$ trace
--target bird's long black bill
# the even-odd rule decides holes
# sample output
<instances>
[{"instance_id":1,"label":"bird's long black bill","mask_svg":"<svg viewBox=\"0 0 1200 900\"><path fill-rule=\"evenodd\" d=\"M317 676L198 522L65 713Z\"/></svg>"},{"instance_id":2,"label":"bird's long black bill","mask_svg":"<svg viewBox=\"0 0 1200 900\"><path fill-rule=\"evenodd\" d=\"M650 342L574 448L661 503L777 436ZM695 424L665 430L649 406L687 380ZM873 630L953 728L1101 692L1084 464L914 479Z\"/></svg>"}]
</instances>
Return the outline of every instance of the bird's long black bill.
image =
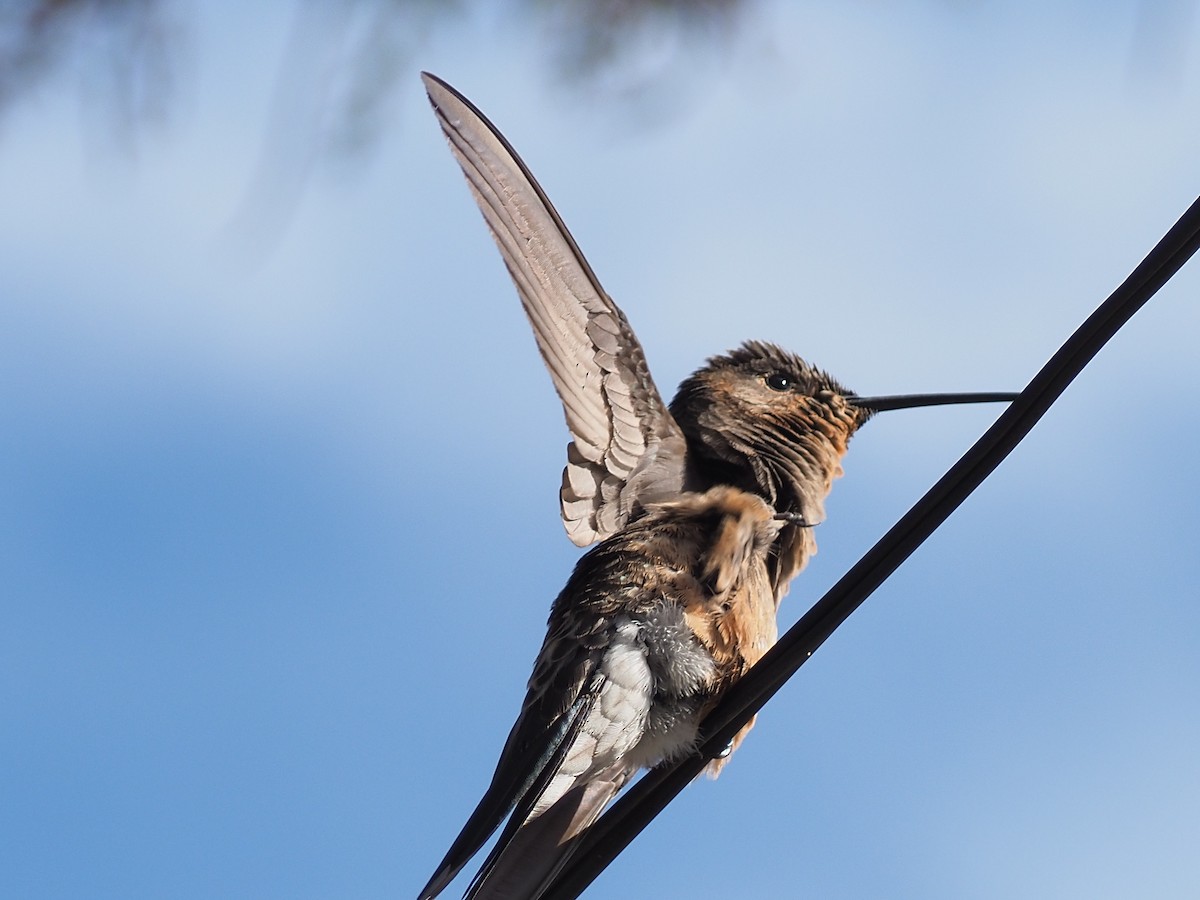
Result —
<instances>
[{"instance_id":1,"label":"bird's long black bill","mask_svg":"<svg viewBox=\"0 0 1200 900\"><path fill-rule=\"evenodd\" d=\"M854 405L874 412L878 412L927 406L1000 402L1010 402L1017 397L1018 393L996 392L982 392L980 393L955 393L899 395L868 397L850 397L846 399Z\"/></svg>"}]
</instances>

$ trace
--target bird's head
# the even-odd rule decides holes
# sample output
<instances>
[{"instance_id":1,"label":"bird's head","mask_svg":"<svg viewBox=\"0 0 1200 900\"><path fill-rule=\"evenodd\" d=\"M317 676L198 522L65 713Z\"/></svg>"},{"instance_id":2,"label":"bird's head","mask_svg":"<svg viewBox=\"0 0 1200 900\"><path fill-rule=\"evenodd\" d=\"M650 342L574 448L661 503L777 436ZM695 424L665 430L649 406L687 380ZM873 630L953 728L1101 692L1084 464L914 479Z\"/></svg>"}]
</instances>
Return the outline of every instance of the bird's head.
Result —
<instances>
[{"instance_id":1,"label":"bird's head","mask_svg":"<svg viewBox=\"0 0 1200 900\"><path fill-rule=\"evenodd\" d=\"M670 408L688 442L689 459L697 483L728 483L760 494L780 512L799 513L810 526L824 520L823 502L836 478L842 474L841 460L855 431L877 412L930 405L1012 401L1014 393L959 393L860 397L794 354L767 342L749 341L729 353L714 357L682 383Z\"/></svg>"},{"instance_id":2,"label":"bird's head","mask_svg":"<svg viewBox=\"0 0 1200 900\"><path fill-rule=\"evenodd\" d=\"M850 438L873 412L855 403L854 395L826 374L797 356L767 342L750 341L727 354L714 357L682 383L670 410L687 438L690 457L714 479L757 492L780 511L798 512L812 525L824 519L823 502L835 478L842 474L841 462Z\"/></svg>"}]
</instances>

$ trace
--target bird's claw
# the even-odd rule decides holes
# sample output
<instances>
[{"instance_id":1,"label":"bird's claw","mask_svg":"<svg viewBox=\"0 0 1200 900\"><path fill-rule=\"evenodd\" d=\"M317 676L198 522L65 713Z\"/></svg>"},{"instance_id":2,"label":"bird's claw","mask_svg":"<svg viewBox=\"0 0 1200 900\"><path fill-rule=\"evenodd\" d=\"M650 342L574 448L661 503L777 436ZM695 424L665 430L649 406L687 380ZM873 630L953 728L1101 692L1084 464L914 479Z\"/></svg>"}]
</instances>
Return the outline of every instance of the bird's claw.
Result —
<instances>
[{"instance_id":1,"label":"bird's claw","mask_svg":"<svg viewBox=\"0 0 1200 900\"><path fill-rule=\"evenodd\" d=\"M813 523L809 523L805 518L803 514L795 511L787 511L783 512L777 512L774 517L776 520L780 520L797 527L804 528L808 528L813 527Z\"/></svg>"}]
</instances>

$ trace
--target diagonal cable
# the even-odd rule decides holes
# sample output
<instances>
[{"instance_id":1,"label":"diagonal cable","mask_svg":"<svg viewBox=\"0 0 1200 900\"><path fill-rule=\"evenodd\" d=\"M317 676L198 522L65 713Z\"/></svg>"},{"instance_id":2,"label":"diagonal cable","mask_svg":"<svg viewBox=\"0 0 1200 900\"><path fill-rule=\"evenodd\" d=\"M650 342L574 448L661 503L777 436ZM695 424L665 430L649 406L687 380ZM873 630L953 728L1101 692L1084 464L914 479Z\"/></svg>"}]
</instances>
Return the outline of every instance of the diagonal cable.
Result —
<instances>
[{"instance_id":1,"label":"diagonal cable","mask_svg":"<svg viewBox=\"0 0 1200 900\"><path fill-rule=\"evenodd\" d=\"M1103 346L1200 248L1200 201L1199 197L1130 275L1072 335L1034 377L1015 401L948 472L838 581L725 696L703 723L699 753L678 762L654 769L637 782L583 835L570 863L542 895L543 900L574 900L701 770L726 747L733 736L766 703L832 633L918 548L1010 453Z\"/></svg>"}]
</instances>

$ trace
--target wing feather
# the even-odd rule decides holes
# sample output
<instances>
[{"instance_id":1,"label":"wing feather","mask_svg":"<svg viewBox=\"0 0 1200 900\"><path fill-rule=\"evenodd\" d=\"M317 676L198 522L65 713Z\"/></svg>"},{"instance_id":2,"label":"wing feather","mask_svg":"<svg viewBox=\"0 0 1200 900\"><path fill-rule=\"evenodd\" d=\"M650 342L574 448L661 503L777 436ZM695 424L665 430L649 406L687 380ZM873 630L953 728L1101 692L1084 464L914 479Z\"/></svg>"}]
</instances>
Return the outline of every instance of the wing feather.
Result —
<instances>
[{"instance_id":1,"label":"wing feather","mask_svg":"<svg viewBox=\"0 0 1200 900\"><path fill-rule=\"evenodd\" d=\"M516 831L507 842L502 839L498 845L504 852L493 851L470 887L464 900L497 900L501 898L539 898L571 858L579 845L582 832L593 824L607 805L633 775L632 771L616 766L610 772L587 783L576 785L548 810Z\"/></svg>"},{"instance_id":2,"label":"wing feather","mask_svg":"<svg viewBox=\"0 0 1200 900\"><path fill-rule=\"evenodd\" d=\"M449 884L509 814L513 814L489 861L512 839L512 833L525 819L552 779L556 775L598 696L597 671L603 652L602 646L577 654L573 660L554 660L554 649L548 637L520 714L505 744L488 788L439 866L419 896L419 900L432 900ZM550 677L544 680L538 678L538 670L550 671Z\"/></svg>"},{"instance_id":3,"label":"wing feather","mask_svg":"<svg viewBox=\"0 0 1200 900\"><path fill-rule=\"evenodd\" d=\"M564 525L572 541L581 546L606 538L624 525L640 506L677 494L683 485L686 443L651 378L641 346L620 309L608 297L546 195L507 141L469 101L435 75L421 75L440 123L511 274L562 405L572 437L560 495Z\"/></svg>"}]
</instances>

